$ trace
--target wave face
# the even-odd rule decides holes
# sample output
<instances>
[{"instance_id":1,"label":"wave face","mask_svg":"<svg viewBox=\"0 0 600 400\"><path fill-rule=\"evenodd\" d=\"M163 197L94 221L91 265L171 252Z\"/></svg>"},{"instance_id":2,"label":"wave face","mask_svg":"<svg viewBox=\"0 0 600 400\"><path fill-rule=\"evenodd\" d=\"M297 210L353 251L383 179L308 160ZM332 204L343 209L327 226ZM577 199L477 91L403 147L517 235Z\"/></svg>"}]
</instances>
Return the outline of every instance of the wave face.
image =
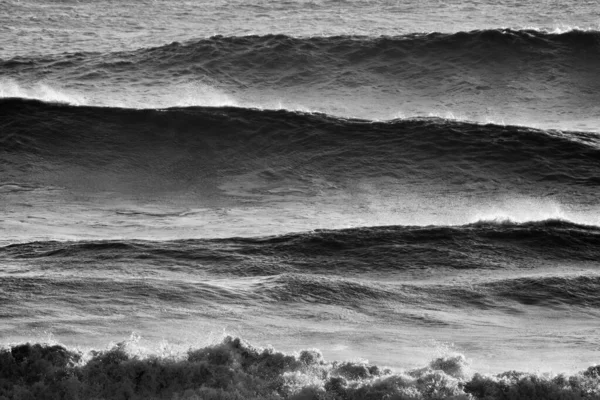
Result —
<instances>
[{"instance_id":1,"label":"wave face","mask_svg":"<svg viewBox=\"0 0 600 400\"><path fill-rule=\"evenodd\" d=\"M403 185L445 186L448 191L462 191L471 183L473 191L511 190L542 197L557 192L569 198L573 188L577 188L577 198L594 203L600 180L600 141L595 134L544 131L513 126L484 125L435 119L400 120L384 122L338 119L323 115L235 108L197 108L138 111L123 109L76 107L13 99L0 101L6 113L1 117L5 176L14 181L33 180L37 172L53 171L59 185L61 179L72 181L73 172L86 171L86 182L95 175L115 172L115 180L130 179L125 189L135 189L137 183L147 183L154 190L166 184L165 190L178 190L178 186L199 186L207 180L229 179L242 174L255 175L263 186L292 181L302 185L302 181L319 180L333 186L346 186L353 182L384 177Z\"/></svg>"},{"instance_id":2,"label":"wave face","mask_svg":"<svg viewBox=\"0 0 600 400\"><path fill-rule=\"evenodd\" d=\"M31 238L32 231L43 233L37 239L57 237L45 234L53 229L58 238L73 238L72 230L84 223L87 236L96 232L105 239L111 227L120 226L119 233L135 239L142 231L150 234L142 238L185 238L186 232L193 237L269 234L287 231L274 229L270 218L274 209L289 229L337 228L365 225L458 225L483 220L506 219L518 222L556 218L584 224L599 224L596 211L600 171L600 150L598 137L592 133L546 131L514 126L485 125L432 118L378 122L337 118L321 114L237 108L175 108L163 110L139 110L74 106L19 99L0 99L5 114L0 116L3 190L10 198L11 209L26 212L38 219L20 223L19 211L6 235ZM73 209L98 204L100 198L103 205L91 220L70 218ZM24 209L24 204L42 204L53 200L53 208L34 215ZM70 229L61 231L50 227L55 218ZM170 232L156 228L156 217ZM95 223L102 213L103 225ZM222 224L224 217L233 223Z\"/></svg>"},{"instance_id":3,"label":"wave face","mask_svg":"<svg viewBox=\"0 0 600 400\"><path fill-rule=\"evenodd\" d=\"M56 282L47 274L38 276L30 271L27 279L8 279L17 289L29 279L42 283L47 295L72 281L74 275L81 275L81 292L76 297L81 300L97 293L86 293L88 288L106 286L106 292L129 291L131 296L144 296L152 292L175 298L185 296L186 301L257 302L268 301L289 303L304 302L345 305L358 308L380 301L448 306L455 308L476 307L501 309L509 302L548 307L561 304L567 307L596 307L600 302L597 291L600 281L597 275L562 273L542 274L538 272L556 264L583 265L595 262L600 256L600 228L549 220L519 224L486 222L455 227L408 227L398 226L328 230L261 238L201 239L166 242L120 241L39 242L9 245L0 249L0 254L6 262L36 265L56 274ZM132 272L132 268L166 278L143 282L138 288L136 280L121 283L121 278ZM236 290L211 291L210 278L226 278L231 288L236 287L235 279L248 280ZM476 270L480 277L460 283L459 278ZM454 275L455 285L442 284L447 274ZM111 261L111 271L95 272L104 269L107 256ZM161 272L160 264L177 266ZM75 271L80 263L89 266L83 271ZM198 275L204 276L204 282L198 281ZM428 281L426 285L421 284L424 276ZM106 280L106 272L114 281ZM521 277L515 269L526 274ZM505 271L513 273L504 278Z\"/></svg>"},{"instance_id":4,"label":"wave face","mask_svg":"<svg viewBox=\"0 0 600 400\"><path fill-rule=\"evenodd\" d=\"M600 67L600 32L574 30L563 33L503 29L452 33L412 34L380 38L348 36L297 38L281 35L230 37L219 36L135 51L108 53L66 53L48 56L21 56L0 61L0 74L4 95L53 99L40 83L52 82L77 104L144 108L199 105L219 106L232 105L319 111L341 116L380 119L431 115L481 121L490 121L558 128L598 130L597 109L600 88L595 74Z\"/></svg>"}]
</instances>

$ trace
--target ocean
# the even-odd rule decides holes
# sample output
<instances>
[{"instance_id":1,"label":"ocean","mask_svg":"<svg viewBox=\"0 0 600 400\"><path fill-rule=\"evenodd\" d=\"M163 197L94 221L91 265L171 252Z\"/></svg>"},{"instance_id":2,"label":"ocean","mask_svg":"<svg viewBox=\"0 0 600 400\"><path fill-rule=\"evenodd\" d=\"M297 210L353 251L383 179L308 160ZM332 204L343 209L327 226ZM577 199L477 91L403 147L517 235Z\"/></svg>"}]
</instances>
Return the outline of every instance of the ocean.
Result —
<instances>
[{"instance_id":1,"label":"ocean","mask_svg":"<svg viewBox=\"0 0 600 400\"><path fill-rule=\"evenodd\" d=\"M0 399L473 399L600 399L600 7L597 1L265 0L0 0Z\"/></svg>"}]
</instances>

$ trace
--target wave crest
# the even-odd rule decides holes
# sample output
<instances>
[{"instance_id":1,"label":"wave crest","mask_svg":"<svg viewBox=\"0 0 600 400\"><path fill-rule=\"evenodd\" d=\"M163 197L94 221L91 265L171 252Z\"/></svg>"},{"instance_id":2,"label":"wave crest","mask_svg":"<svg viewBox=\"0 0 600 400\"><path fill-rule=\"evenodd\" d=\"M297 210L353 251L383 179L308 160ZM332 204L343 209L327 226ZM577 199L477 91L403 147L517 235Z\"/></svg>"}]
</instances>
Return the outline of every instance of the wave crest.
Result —
<instances>
[{"instance_id":1,"label":"wave crest","mask_svg":"<svg viewBox=\"0 0 600 400\"><path fill-rule=\"evenodd\" d=\"M42 77L58 87L69 85L84 94L88 104L136 108L152 108L176 106L213 106L236 105L274 109L315 110L345 117L354 116L375 119L388 119L396 115L417 116L440 115L480 121L504 121L513 124L598 131L597 109L599 86L595 75L600 66L597 48L600 36L599 32L573 30L563 33L548 33L532 30L490 29L469 32L416 34L374 37L346 36L299 38L282 35L230 37L217 36L126 52L61 54L43 57L20 57L0 62L0 73L25 85L38 81Z\"/></svg>"},{"instance_id":2,"label":"wave crest","mask_svg":"<svg viewBox=\"0 0 600 400\"><path fill-rule=\"evenodd\" d=\"M76 106L87 105L88 101L86 97L71 90L58 88L46 83L39 82L32 85L25 85L21 84L15 80L9 79L2 79L0 82L0 98L20 98L34 100L39 100L51 103L62 103Z\"/></svg>"}]
</instances>

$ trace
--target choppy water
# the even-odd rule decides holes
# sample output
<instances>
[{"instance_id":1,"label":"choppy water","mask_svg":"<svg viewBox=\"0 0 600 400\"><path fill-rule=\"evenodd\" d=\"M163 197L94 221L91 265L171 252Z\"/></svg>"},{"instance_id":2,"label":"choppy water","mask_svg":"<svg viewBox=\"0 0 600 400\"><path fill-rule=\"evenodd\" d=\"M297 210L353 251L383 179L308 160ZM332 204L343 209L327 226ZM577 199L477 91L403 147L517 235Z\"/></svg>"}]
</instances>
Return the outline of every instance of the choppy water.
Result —
<instances>
[{"instance_id":1,"label":"choppy water","mask_svg":"<svg viewBox=\"0 0 600 400\"><path fill-rule=\"evenodd\" d=\"M3 1L0 5L0 330L3 345L0 396L70 398L368 398L599 398L597 362L600 352L599 320L600 182L600 9L595 2L463 2L417 1L162 2L83 2ZM14 345L26 341L37 343L31 347Z\"/></svg>"}]
</instances>

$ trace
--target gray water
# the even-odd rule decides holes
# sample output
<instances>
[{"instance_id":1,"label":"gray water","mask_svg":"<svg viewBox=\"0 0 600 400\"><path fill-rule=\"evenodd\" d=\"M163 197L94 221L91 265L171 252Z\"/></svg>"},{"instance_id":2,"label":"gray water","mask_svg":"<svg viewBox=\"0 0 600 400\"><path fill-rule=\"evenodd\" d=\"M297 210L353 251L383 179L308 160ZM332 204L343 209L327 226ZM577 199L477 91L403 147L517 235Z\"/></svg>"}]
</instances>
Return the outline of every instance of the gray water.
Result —
<instances>
[{"instance_id":1,"label":"gray water","mask_svg":"<svg viewBox=\"0 0 600 400\"><path fill-rule=\"evenodd\" d=\"M568 44L540 53L560 62L554 68L530 58L526 45L508 59L486 64L469 53L461 60L446 54L438 66L434 57L402 59L415 70L411 74L343 63L336 59L310 59L312 49L299 55L311 61L308 68L262 70L270 59L244 63L244 47L236 47L232 60L178 65L177 50L154 63L144 49L180 42L181 54L214 36L283 35L297 39L356 35L356 41L436 32L445 34L505 28L557 35L576 31L595 32L600 28L600 8L596 1L171 1L7 1L0 4L0 97L21 97L71 105L139 109L203 106L287 110L377 121L423 118L551 129L555 138L570 130L589 133L588 148L598 148L597 135L600 130L598 41L572 54ZM203 261L181 261L171 255L112 260L110 252L55 261L52 242L43 242L44 255L39 260L25 250L15 256L7 246L0 262L0 293L7 306L0 328L1 342L54 341L83 348L97 348L133 335L139 351L164 354L218 342L226 333L287 351L318 346L329 359L364 359L398 368L418 367L440 354L464 353L476 371L530 370L562 372L582 369L598 361L600 353L596 299L544 302L554 289L544 286L537 304L490 294L490 307L460 302L460 294L444 305L435 297L435 287L486 297L490 285L508 285L525 280L564 279L563 291L598 288L598 261L586 257L535 262L542 252L515 261L502 252L480 253L468 247L450 250L481 258L482 270L439 271L435 262L422 270L380 275L376 272L348 276L341 265L316 279L308 271L283 271L280 278L310 286L326 280L327 290L282 303L265 293L283 285L271 274L197 272L206 266ZM56 240L70 245L91 240L120 240L128 245L142 239L159 243L168 240L267 236L316 230L394 225L417 226L462 226L484 220L516 224L559 219L578 225L600 226L597 202L593 200L594 183L581 183L573 173L570 190L558 193L525 174L511 182L486 181L450 187L422 182L412 185L392 174L338 182L314 171L301 177L281 178L275 162L266 161L259 171L240 171L211 186L216 195L207 200L193 177L185 176L175 184L169 181L169 154L156 151L154 170L135 182L126 169L84 166L73 171L68 163L36 168L37 157L15 166L6 160L0 182L0 241L1 245ZM334 288L358 286L359 299L391 282L394 299L385 302L376 296L363 304L351 297L336 302L323 293L335 293ZM274 252L274 259L248 256L243 245L231 243L237 262L245 268L284 265L290 254ZM482 167L466 162L456 167L475 172ZM285 54L285 44L275 43L272 55ZM376 249L371 254L370 268L380 260ZM339 262L333 249L325 262ZM454 79L441 81L451 66ZM213 51L226 48L217 38ZM552 167L551 155L539 167ZM7 123L0 130L7 132L15 126ZM146 154L139 163L153 164ZM210 241L204 248L222 248ZM404 284L415 290L406 295Z\"/></svg>"}]
</instances>

